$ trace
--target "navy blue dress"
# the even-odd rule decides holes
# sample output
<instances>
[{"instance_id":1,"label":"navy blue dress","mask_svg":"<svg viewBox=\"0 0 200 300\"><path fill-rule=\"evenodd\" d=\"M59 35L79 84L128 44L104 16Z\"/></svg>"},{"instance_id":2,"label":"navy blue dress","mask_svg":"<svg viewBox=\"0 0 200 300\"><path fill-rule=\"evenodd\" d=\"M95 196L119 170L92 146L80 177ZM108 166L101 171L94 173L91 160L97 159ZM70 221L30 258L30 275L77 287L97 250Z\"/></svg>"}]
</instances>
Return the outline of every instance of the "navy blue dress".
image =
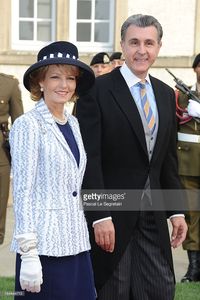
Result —
<instances>
[{"instance_id":1,"label":"navy blue dress","mask_svg":"<svg viewBox=\"0 0 200 300\"><path fill-rule=\"evenodd\" d=\"M80 159L80 155L78 147L76 142L71 128L68 122L64 125L61 125L57 123L57 124L59 128L63 134L65 138L65 139L69 146L76 160L78 167L79 165Z\"/></svg>"},{"instance_id":2,"label":"navy blue dress","mask_svg":"<svg viewBox=\"0 0 200 300\"><path fill-rule=\"evenodd\" d=\"M21 262L20 255L17 253L16 262L15 291L15 300L89 300L96 300L96 293L94 285L93 272L89 252L85 251L77 255L60 257L50 257L41 255L40 259L42 266L43 278L43 282L40 293L33 293L25 291L22 291L19 280ZM64 136L76 160L78 167L80 160L80 153L71 128L68 122L64 125L57 124Z\"/></svg>"}]
</instances>

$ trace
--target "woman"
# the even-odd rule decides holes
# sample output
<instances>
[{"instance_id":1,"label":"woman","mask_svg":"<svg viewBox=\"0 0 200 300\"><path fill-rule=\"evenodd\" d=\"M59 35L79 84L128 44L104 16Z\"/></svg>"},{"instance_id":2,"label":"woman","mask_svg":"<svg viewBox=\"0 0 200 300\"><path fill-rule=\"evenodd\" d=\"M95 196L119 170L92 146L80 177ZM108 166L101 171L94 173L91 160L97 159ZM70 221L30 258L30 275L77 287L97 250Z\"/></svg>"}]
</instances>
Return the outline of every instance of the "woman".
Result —
<instances>
[{"instance_id":1,"label":"woman","mask_svg":"<svg viewBox=\"0 0 200 300\"><path fill-rule=\"evenodd\" d=\"M24 85L30 92L33 100L38 101L35 108L20 117L14 122L10 135L10 140L12 160L14 209L16 221L11 249L17 252L16 267L16 294L25 294L23 299L80 300L95 300L95 292L89 252L90 246L86 221L82 207L80 193L83 175L85 170L86 158L77 120L72 116L68 114L65 108L65 103L78 95L87 91L94 84L94 73L85 63L78 61L78 52L76 46L68 42L59 41L51 44L40 50L37 62L27 69L24 75Z\"/></svg>"}]
</instances>

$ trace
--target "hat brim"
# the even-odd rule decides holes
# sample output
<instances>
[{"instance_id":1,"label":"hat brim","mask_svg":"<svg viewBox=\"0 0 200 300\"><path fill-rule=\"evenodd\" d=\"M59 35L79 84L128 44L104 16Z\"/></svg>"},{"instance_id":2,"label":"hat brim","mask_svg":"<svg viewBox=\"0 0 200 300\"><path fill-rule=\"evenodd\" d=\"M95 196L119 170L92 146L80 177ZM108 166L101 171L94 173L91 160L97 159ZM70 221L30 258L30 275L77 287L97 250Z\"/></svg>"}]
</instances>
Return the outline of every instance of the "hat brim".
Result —
<instances>
[{"instance_id":1,"label":"hat brim","mask_svg":"<svg viewBox=\"0 0 200 300\"><path fill-rule=\"evenodd\" d=\"M78 60L70 58L61 58L55 57L57 58L53 58L40 61L34 64L28 68L24 74L23 79L23 83L26 89L30 92L30 85L29 81L30 77L29 77L32 72L42 67L49 65L57 64L70 65L79 67L82 72L78 80L77 92L79 96L85 93L93 86L95 79L94 73L92 69L86 64Z\"/></svg>"}]
</instances>

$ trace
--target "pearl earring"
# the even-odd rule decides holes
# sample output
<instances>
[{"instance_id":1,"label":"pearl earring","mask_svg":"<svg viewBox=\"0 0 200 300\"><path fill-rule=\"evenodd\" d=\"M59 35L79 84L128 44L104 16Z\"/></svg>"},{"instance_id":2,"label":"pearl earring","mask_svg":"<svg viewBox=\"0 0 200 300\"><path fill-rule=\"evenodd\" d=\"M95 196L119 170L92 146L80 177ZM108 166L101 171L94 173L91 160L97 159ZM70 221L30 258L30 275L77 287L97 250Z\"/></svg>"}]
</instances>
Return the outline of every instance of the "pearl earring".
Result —
<instances>
[{"instance_id":1,"label":"pearl earring","mask_svg":"<svg viewBox=\"0 0 200 300\"><path fill-rule=\"evenodd\" d=\"M41 87L40 90L42 93L44 91L43 87Z\"/></svg>"}]
</instances>

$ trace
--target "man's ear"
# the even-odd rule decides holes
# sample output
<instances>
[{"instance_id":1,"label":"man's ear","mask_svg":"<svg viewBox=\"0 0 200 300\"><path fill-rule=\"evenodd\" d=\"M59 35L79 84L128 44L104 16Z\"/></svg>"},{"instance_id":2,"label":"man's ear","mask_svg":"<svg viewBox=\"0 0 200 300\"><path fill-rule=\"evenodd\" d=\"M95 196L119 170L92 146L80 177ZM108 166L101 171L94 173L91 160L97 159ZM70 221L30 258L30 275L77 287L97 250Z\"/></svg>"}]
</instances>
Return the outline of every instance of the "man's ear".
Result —
<instances>
[{"instance_id":1,"label":"man's ear","mask_svg":"<svg viewBox=\"0 0 200 300\"><path fill-rule=\"evenodd\" d=\"M123 54L123 58L124 57L124 53L123 49L124 47L124 43L122 39L120 42L121 49Z\"/></svg>"}]
</instances>

